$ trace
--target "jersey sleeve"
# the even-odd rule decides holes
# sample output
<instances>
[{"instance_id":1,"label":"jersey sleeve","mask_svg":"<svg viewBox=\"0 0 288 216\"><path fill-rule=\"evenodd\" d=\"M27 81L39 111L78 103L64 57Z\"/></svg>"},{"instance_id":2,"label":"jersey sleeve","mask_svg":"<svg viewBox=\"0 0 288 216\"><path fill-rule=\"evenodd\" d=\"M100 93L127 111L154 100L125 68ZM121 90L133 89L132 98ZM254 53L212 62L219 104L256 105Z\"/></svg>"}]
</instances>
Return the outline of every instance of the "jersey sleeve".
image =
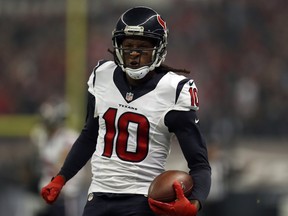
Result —
<instances>
[{"instance_id":1,"label":"jersey sleeve","mask_svg":"<svg viewBox=\"0 0 288 216\"><path fill-rule=\"evenodd\" d=\"M100 60L94 68L89 78L87 83L88 85L88 92L92 94L93 96L97 96L96 95L94 87L96 79L96 72L98 68L106 62L108 61L106 60Z\"/></svg>"},{"instance_id":2,"label":"jersey sleeve","mask_svg":"<svg viewBox=\"0 0 288 216\"><path fill-rule=\"evenodd\" d=\"M74 143L68 154L62 167L58 175L62 175L65 176L66 181L70 180L87 162L91 157L95 150L97 141L99 125L98 118L94 118L94 106L95 102L94 100L94 96L88 93L88 101L87 110L86 123L79 136Z\"/></svg>"},{"instance_id":3,"label":"jersey sleeve","mask_svg":"<svg viewBox=\"0 0 288 216\"><path fill-rule=\"evenodd\" d=\"M198 90L194 81L195 80L189 79L185 79L181 81L180 81L177 88L176 96L176 100L174 110L182 110L184 111L193 110L197 111L199 109L199 105Z\"/></svg>"},{"instance_id":4,"label":"jersey sleeve","mask_svg":"<svg viewBox=\"0 0 288 216\"><path fill-rule=\"evenodd\" d=\"M208 155L206 143L199 126L195 121L195 119L198 119L195 110L191 110L189 111L172 111L168 113L165 117L165 123L169 129L169 131L174 133L177 137L178 141L188 165L194 184L191 196L188 198L191 200L198 200L202 206L207 198L210 190L211 182L211 168L208 159Z\"/></svg>"},{"instance_id":5,"label":"jersey sleeve","mask_svg":"<svg viewBox=\"0 0 288 216\"><path fill-rule=\"evenodd\" d=\"M88 85L88 92L91 93L94 97L95 95L94 88L94 84L96 76L95 77L95 72L94 69L90 76L87 83Z\"/></svg>"},{"instance_id":6,"label":"jersey sleeve","mask_svg":"<svg viewBox=\"0 0 288 216\"><path fill-rule=\"evenodd\" d=\"M116 64L111 61L106 60L102 60L98 62L98 63L94 68L89 78L87 83L88 87L88 93L95 97L95 102L94 106L95 108L94 113L94 117L97 117L98 115L96 107L97 99L98 99L97 92L97 87L99 87L99 83L102 83L99 81L106 82L102 80L104 74L104 78L106 75L106 71L110 71L108 70ZM97 84L97 80L98 78L98 82Z\"/></svg>"}]
</instances>

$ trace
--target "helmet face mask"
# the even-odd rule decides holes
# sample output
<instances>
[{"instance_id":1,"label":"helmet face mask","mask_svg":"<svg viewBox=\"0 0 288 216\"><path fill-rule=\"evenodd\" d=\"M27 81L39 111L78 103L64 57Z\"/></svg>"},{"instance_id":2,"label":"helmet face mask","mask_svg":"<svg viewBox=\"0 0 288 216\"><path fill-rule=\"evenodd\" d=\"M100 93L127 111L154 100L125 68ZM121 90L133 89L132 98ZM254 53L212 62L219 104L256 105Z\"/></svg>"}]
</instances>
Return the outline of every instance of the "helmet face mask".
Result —
<instances>
[{"instance_id":1,"label":"helmet face mask","mask_svg":"<svg viewBox=\"0 0 288 216\"><path fill-rule=\"evenodd\" d=\"M155 69L155 67L159 67L160 65L165 59L167 51L166 51L168 32L165 21L162 19L158 13L150 8L144 7L136 7L127 11L120 17L112 34L113 34L112 41L113 41L114 53L115 62L121 67L123 71L127 73L132 79L141 79L146 76L146 74ZM124 59L124 50L122 45L124 38L143 38L143 40L148 40L155 44L152 55L152 60L150 65L139 67L141 68L130 68L126 66Z\"/></svg>"}]
</instances>

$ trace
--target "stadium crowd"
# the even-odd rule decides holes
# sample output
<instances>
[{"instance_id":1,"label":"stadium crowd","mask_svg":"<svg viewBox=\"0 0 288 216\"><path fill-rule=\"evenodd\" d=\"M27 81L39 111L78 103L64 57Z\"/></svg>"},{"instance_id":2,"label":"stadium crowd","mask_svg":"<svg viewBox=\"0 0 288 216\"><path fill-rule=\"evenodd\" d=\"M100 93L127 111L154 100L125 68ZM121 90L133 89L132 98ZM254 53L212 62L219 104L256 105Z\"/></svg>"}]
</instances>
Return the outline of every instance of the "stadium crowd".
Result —
<instances>
[{"instance_id":1,"label":"stadium crowd","mask_svg":"<svg viewBox=\"0 0 288 216\"><path fill-rule=\"evenodd\" d=\"M286 1L275 1L263 2L258 0L248 1L229 0L231 1L211 1L196 2L183 1L182 5L175 1L171 1L170 7L164 7L163 15L167 20L172 33L170 35L167 63L192 70L190 76L198 80L201 97L201 109L200 113L203 127L208 131L215 134L223 133L228 134L281 136L285 134L287 119L286 111L288 107L288 86L287 63L288 47L286 40L288 32L286 27L288 20ZM18 16L8 15L2 11L0 26L1 31L6 33L0 35L1 46L0 59L1 72L0 77L0 114L12 114L16 113L33 114L41 102L51 94L64 94L65 82L65 17L62 13L49 15L34 14ZM104 10L89 14L87 55L88 53L87 71L88 75L96 61L106 53L107 58L112 58L106 49L112 46L109 36L113 27L110 20L116 20L116 14L125 7L114 7L105 3L108 8L112 8L108 18Z\"/></svg>"}]
</instances>

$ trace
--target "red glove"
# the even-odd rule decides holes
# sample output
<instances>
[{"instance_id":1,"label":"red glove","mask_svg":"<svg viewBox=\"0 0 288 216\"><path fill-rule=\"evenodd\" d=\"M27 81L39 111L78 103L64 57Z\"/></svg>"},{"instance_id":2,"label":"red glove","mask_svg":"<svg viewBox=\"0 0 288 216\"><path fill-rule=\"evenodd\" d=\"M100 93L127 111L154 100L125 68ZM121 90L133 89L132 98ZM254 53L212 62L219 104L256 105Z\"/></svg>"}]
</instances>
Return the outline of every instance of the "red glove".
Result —
<instances>
[{"instance_id":1,"label":"red glove","mask_svg":"<svg viewBox=\"0 0 288 216\"><path fill-rule=\"evenodd\" d=\"M54 177L49 184L42 188L41 193L41 194L43 198L48 204L52 204L56 200L59 195L62 188L65 184L65 180L63 176L57 175L59 176Z\"/></svg>"},{"instance_id":2,"label":"red glove","mask_svg":"<svg viewBox=\"0 0 288 216\"><path fill-rule=\"evenodd\" d=\"M148 199L149 205L151 209L156 215L161 216L196 216L198 211L196 205L192 204L185 196L182 189L181 184L177 181L175 181L173 185L177 198L175 201L168 203L161 202L150 198Z\"/></svg>"}]
</instances>

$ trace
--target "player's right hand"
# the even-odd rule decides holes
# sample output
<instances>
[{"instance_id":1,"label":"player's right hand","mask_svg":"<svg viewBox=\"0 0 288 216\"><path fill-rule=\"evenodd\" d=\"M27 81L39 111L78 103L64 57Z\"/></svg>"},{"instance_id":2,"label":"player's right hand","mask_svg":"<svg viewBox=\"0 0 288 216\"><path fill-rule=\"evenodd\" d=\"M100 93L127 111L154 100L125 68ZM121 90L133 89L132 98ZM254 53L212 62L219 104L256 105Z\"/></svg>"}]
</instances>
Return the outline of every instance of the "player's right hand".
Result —
<instances>
[{"instance_id":1,"label":"player's right hand","mask_svg":"<svg viewBox=\"0 0 288 216\"><path fill-rule=\"evenodd\" d=\"M61 191L61 190L65 184L65 180L63 176L58 175L52 179L50 183L41 189L41 194L43 198L48 204L52 204L58 197Z\"/></svg>"}]
</instances>

